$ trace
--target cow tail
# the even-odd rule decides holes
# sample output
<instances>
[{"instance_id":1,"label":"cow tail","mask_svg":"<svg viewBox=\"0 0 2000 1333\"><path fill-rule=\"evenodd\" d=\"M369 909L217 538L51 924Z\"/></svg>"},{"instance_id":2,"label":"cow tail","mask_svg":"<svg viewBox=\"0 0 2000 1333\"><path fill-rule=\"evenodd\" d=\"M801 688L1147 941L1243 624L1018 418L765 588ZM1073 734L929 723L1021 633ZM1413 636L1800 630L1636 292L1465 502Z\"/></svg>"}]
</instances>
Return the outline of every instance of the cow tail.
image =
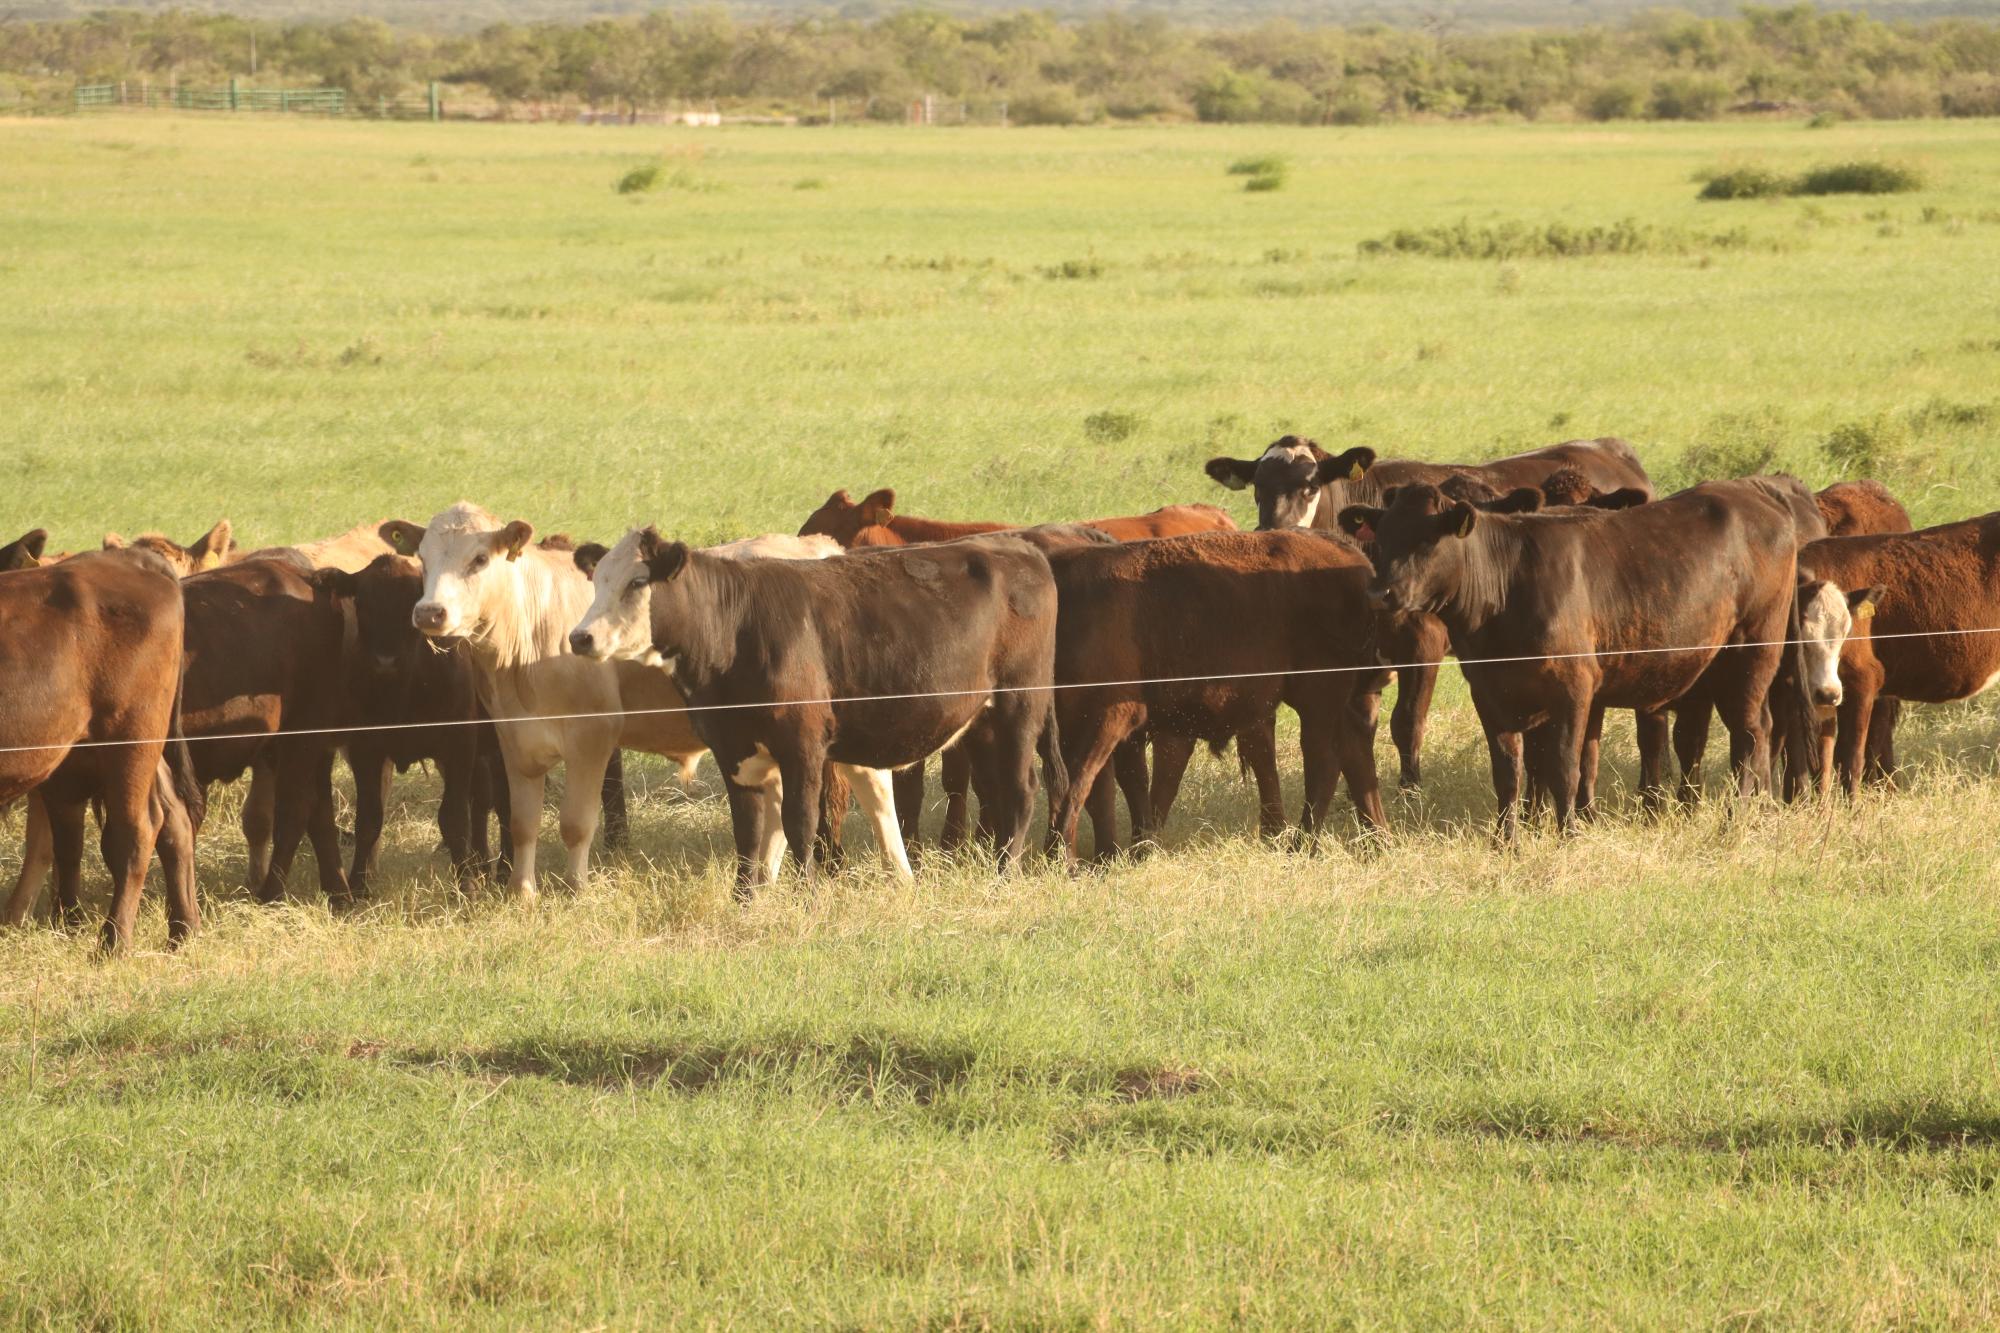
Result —
<instances>
[{"instance_id":1,"label":"cow tail","mask_svg":"<svg viewBox=\"0 0 2000 1333\"><path fill-rule=\"evenodd\" d=\"M1067 795L1070 780L1062 754L1056 706L1052 690L1037 743L1037 748L1043 763L1047 795L1051 817Z\"/></svg>"},{"instance_id":2,"label":"cow tail","mask_svg":"<svg viewBox=\"0 0 2000 1333\"><path fill-rule=\"evenodd\" d=\"M198 835L205 817L205 790L196 773L190 748L183 729L184 670L181 679L177 680L171 711L165 757L175 791L187 812L192 830Z\"/></svg>"}]
</instances>

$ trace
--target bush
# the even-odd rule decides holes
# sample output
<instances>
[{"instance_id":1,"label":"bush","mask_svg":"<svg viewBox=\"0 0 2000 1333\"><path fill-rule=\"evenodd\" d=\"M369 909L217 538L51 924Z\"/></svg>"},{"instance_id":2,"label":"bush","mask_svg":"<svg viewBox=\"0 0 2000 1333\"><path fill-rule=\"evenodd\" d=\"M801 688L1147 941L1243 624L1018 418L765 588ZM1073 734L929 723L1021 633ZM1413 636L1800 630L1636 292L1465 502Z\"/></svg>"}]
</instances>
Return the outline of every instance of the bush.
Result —
<instances>
[{"instance_id":1,"label":"bush","mask_svg":"<svg viewBox=\"0 0 2000 1333\"><path fill-rule=\"evenodd\" d=\"M1538 227L1514 221L1478 227L1465 220L1452 225L1418 229L1399 229L1384 236L1365 240L1358 245L1360 255L1414 254L1437 258L1505 260L1523 258L1573 257L1606 254L1683 254L1698 248L1740 249L1751 243L1748 231L1740 228L1718 233L1695 233L1656 227L1628 218L1613 224L1582 227L1557 222Z\"/></svg>"},{"instance_id":2,"label":"bush","mask_svg":"<svg viewBox=\"0 0 2000 1333\"><path fill-rule=\"evenodd\" d=\"M1652 113L1656 118L1674 120L1708 120L1717 118L1731 100L1732 90L1729 85L1714 77L1697 75L1676 75L1661 80L1655 84L1651 101Z\"/></svg>"},{"instance_id":3,"label":"bush","mask_svg":"<svg viewBox=\"0 0 2000 1333\"><path fill-rule=\"evenodd\" d=\"M1762 408L1750 412L1719 414L1705 423L1695 442L1668 469L1675 490L1702 482L1768 473L1773 469L1778 457L1777 442L1783 434L1783 418L1774 409Z\"/></svg>"},{"instance_id":4,"label":"bush","mask_svg":"<svg viewBox=\"0 0 2000 1333\"><path fill-rule=\"evenodd\" d=\"M1922 189L1925 183L1922 172L1911 166L1872 160L1859 160L1824 166L1810 170L1798 180L1792 192L1805 195L1824 195L1844 193L1879 194L1907 192Z\"/></svg>"},{"instance_id":5,"label":"bush","mask_svg":"<svg viewBox=\"0 0 2000 1333\"><path fill-rule=\"evenodd\" d=\"M1835 428L1822 440L1821 453L1837 474L1844 478L1880 476L1889 471L1911 444L1911 430L1907 424L1887 413L1878 413L1873 416L1843 423Z\"/></svg>"},{"instance_id":6,"label":"bush","mask_svg":"<svg viewBox=\"0 0 2000 1333\"><path fill-rule=\"evenodd\" d=\"M1818 130L1832 128L1841 123L1842 117L1831 111L1823 110L1817 112L1808 119L1805 128L1813 130Z\"/></svg>"},{"instance_id":7,"label":"bush","mask_svg":"<svg viewBox=\"0 0 2000 1333\"><path fill-rule=\"evenodd\" d=\"M663 175L661 164L651 163L631 169L620 178L615 187L617 194L628 195L645 192L655 189L659 184Z\"/></svg>"},{"instance_id":8,"label":"bush","mask_svg":"<svg viewBox=\"0 0 2000 1333\"><path fill-rule=\"evenodd\" d=\"M1958 74L1945 79L1942 96L1942 111L1948 117L2000 117L2000 75L1986 74Z\"/></svg>"},{"instance_id":9,"label":"bush","mask_svg":"<svg viewBox=\"0 0 2000 1333\"><path fill-rule=\"evenodd\" d=\"M1325 117L1329 124L1344 126L1371 126L1379 123L1383 117L1380 104L1355 93L1347 93L1336 99L1326 110Z\"/></svg>"},{"instance_id":10,"label":"bush","mask_svg":"<svg viewBox=\"0 0 2000 1333\"><path fill-rule=\"evenodd\" d=\"M1697 198L1704 200L1725 200L1774 197L1792 193L1793 182L1784 176L1760 167L1740 167L1712 174Z\"/></svg>"},{"instance_id":11,"label":"bush","mask_svg":"<svg viewBox=\"0 0 2000 1333\"><path fill-rule=\"evenodd\" d=\"M1640 119L1647 110L1647 95L1638 85L1627 82L1605 84L1590 94L1584 109L1591 119L1601 121Z\"/></svg>"},{"instance_id":12,"label":"bush","mask_svg":"<svg viewBox=\"0 0 2000 1333\"><path fill-rule=\"evenodd\" d=\"M1281 189L1289 178L1290 160L1281 155L1268 155L1260 157L1240 159L1227 167L1227 175L1247 177L1244 187L1247 192L1266 192Z\"/></svg>"},{"instance_id":13,"label":"bush","mask_svg":"<svg viewBox=\"0 0 2000 1333\"><path fill-rule=\"evenodd\" d=\"M1088 107L1068 88L1052 87L1042 89L1011 99L1008 104L1008 118L1011 123L1027 126L1065 126L1083 123L1091 119Z\"/></svg>"}]
</instances>

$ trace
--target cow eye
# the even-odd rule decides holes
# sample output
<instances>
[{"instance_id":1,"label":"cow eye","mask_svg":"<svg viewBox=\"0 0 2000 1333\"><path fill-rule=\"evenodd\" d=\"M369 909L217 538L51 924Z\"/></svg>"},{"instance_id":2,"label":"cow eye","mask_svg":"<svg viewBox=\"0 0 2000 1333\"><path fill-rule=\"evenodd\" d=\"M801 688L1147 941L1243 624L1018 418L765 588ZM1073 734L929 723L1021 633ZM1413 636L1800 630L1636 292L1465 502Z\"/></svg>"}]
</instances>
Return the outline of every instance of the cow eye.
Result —
<instances>
[{"instance_id":1,"label":"cow eye","mask_svg":"<svg viewBox=\"0 0 2000 1333\"><path fill-rule=\"evenodd\" d=\"M632 579L628 584L627 593L635 593L642 590L648 586L649 580L646 576L639 576Z\"/></svg>"},{"instance_id":2,"label":"cow eye","mask_svg":"<svg viewBox=\"0 0 2000 1333\"><path fill-rule=\"evenodd\" d=\"M488 564L490 557L485 554L480 554L471 561L468 567L468 573L477 573Z\"/></svg>"}]
</instances>

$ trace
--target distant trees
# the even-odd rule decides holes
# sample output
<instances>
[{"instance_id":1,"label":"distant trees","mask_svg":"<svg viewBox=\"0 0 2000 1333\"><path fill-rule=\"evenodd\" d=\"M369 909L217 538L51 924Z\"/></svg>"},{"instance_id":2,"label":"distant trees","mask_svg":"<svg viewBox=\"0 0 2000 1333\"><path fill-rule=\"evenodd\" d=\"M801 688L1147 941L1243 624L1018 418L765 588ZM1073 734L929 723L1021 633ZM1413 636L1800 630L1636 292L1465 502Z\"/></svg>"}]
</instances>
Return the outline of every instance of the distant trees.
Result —
<instances>
[{"instance_id":1,"label":"distant trees","mask_svg":"<svg viewBox=\"0 0 2000 1333\"><path fill-rule=\"evenodd\" d=\"M1525 117L1709 119L1739 108L1805 107L1844 116L2000 115L2000 23L1962 18L1893 23L1806 4L1746 6L1730 19L1649 10L1618 26L1461 33L1442 21L1423 29L1264 22L1220 30L1179 26L1157 16L1110 14L1068 23L1042 11L963 17L915 8L870 21L833 17L735 17L719 8L661 11L627 19L495 24L473 33L431 34L365 20L279 22L189 11L102 11L72 21L0 23L0 101L64 105L72 82L143 79L209 84L254 72L261 82L337 86L364 100L411 93L433 79L459 86L459 101L632 111L698 101L797 113L900 118L908 101L923 96L1007 108L1014 122L1055 124L1151 118L1359 125L1383 119L1508 114Z\"/></svg>"}]
</instances>

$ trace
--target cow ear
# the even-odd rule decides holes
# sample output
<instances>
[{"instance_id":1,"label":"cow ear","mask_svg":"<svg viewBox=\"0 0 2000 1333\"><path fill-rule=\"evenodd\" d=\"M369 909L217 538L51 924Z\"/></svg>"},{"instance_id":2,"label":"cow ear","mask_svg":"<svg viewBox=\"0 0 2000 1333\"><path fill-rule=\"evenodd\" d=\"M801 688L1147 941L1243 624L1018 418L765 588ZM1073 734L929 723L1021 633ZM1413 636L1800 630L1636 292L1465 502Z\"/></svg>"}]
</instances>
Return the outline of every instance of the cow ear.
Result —
<instances>
[{"instance_id":1,"label":"cow ear","mask_svg":"<svg viewBox=\"0 0 2000 1333\"><path fill-rule=\"evenodd\" d=\"M1342 531L1364 542L1373 539L1374 531L1379 525L1384 513L1383 508L1354 505L1343 508L1337 517L1337 524Z\"/></svg>"},{"instance_id":2,"label":"cow ear","mask_svg":"<svg viewBox=\"0 0 2000 1333\"><path fill-rule=\"evenodd\" d=\"M1848 603L1853 619L1857 621L1872 618L1886 594L1885 586L1879 584L1848 593Z\"/></svg>"},{"instance_id":3,"label":"cow ear","mask_svg":"<svg viewBox=\"0 0 2000 1333\"><path fill-rule=\"evenodd\" d=\"M0 571L37 567L44 550L48 534L45 529L34 529L0 549Z\"/></svg>"},{"instance_id":4,"label":"cow ear","mask_svg":"<svg viewBox=\"0 0 2000 1333\"><path fill-rule=\"evenodd\" d=\"M594 577L594 572L604 555L608 553L608 547L597 543L585 543L575 548L572 557L577 567L586 578Z\"/></svg>"},{"instance_id":5,"label":"cow ear","mask_svg":"<svg viewBox=\"0 0 2000 1333\"><path fill-rule=\"evenodd\" d=\"M868 495L859 506L864 525L886 525L893 519L897 493L891 488L882 488Z\"/></svg>"},{"instance_id":6,"label":"cow ear","mask_svg":"<svg viewBox=\"0 0 2000 1333\"><path fill-rule=\"evenodd\" d=\"M1650 500L1650 494L1641 488L1628 487L1609 492L1596 491L1587 502L1589 507L1610 510L1621 510L1646 505Z\"/></svg>"},{"instance_id":7,"label":"cow ear","mask_svg":"<svg viewBox=\"0 0 2000 1333\"><path fill-rule=\"evenodd\" d=\"M353 599L359 592L359 576L354 573L331 567L314 570L308 578L316 587L330 592L339 597Z\"/></svg>"},{"instance_id":8,"label":"cow ear","mask_svg":"<svg viewBox=\"0 0 2000 1333\"><path fill-rule=\"evenodd\" d=\"M1359 481L1375 463L1376 453L1371 447L1359 446L1322 460L1317 468L1316 479L1321 486L1338 481Z\"/></svg>"},{"instance_id":9,"label":"cow ear","mask_svg":"<svg viewBox=\"0 0 2000 1333\"><path fill-rule=\"evenodd\" d=\"M225 562L233 548L233 530L229 521L224 519L219 521L206 533L186 550L197 571L213 569Z\"/></svg>"},{"instance_id":10,"label":"cow ear","mask_svg":"<svg viewBox=\"0 0 2000 1333\"><path fill-rule=\"evenodd\" d=\"M503 551L509 561L517 560L533 537L534 530L531 524L521 520L515 520L510 522L494 536L494 550Z\"/></svg>"},{"instance_id":11,"label":"cow ear","mask_svg":"<svg viewBox=\"0 0 2000 1333\"><path fill-rule=\"evenodd\" d=\"M1445 508L1439 516L1441 532L1445 535L1462 539L1471 536L1478 519L1478 510L1470 503L1460 500Z\"/></svg>"},{"instance_id":12,"label":"cow ear","mask_svg":"<svg viewBox=\"0 0 2000 1333\"><path fill-rule=\"evenodd\" d=\"M416 556L426 529L421 525L401 520L391 520L381 524L377 531L379 537L397 554L412 557Z\"/></svg>"},{"instance_id":13,"label":"cow ear","mask_svg":"<svg viewBox=\"0 0 2000 1333\"><path fill-rule=\"evenodd\" d=\"M107 550L125 549L130 545L129 541L120 534L115 532L106 532L102 542L102 549Z\"/></svg>"},{"instance_id":14,"label":"cow ear","mask_svg":"<svg viewBox=\"0 0 2000 1333\"><path fill-rule=\"evenodd\" d=\"M677 577L684 569L688 559L689 549L684 542L676 541L657 546L646 561L650 580L656 583L667 582Z\"/></svg>"},{"instance_id":15,"label":"cow ear","mask_svg":"<svg viewBox=\"0 0 2000 1333\"><path fill-rule=\"evenodd\" d=\"M828 499L823 507L827 508L842 509L854 508L854 504L847 490L843 488L833 492Z\"/></svg>"},{"instance_id":16,"label":"cow ear","mask_svg":"<svg viewBox=\"0 0 2000 1333\"><path fill-rule=\"evenodd\" d=\"M1254 476L1256 465L1255 460L1243 460L1224 457L1217 457L1209 459L1203 469L1212 480L1231 490L1243 490L1250 484Z\"/></svg>"},{"instance_id":17,"label":"cow ear","mask_svg":"<svg viewBox=\"0 0 2000 1333\"><path fill-rule=\"evenodd\" d=\"M1479 506L1488 512L1503 514L1522 514L1539 512L1544 506L1545 498L1540 489L1522 486L1495 500L1485 502Z\"/></svg>"}]
</instances>

